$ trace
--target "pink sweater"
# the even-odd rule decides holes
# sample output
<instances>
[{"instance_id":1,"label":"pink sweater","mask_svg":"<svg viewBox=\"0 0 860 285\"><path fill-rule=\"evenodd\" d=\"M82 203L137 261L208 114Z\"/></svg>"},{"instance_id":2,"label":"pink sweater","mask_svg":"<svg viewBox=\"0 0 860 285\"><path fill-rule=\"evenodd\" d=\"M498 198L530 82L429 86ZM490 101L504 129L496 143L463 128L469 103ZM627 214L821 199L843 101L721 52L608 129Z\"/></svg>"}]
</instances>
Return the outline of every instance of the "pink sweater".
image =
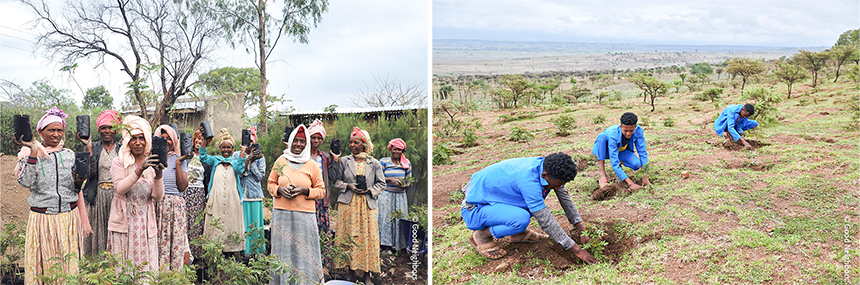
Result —
<instances>
[{"instance_id":1,"label":"pink sweater","mask_svg":"<svg viewBox=\"0 0 860 285\"><path fill-rule=\"evenodd\" d=\"M127 200L126 194L136 183L144 183L152 185L152 197L147 203L147 232L149 238L154 238L157 234L154 203L162 200L164 193L164 185L162 179L154 179L155 175L155 171L151 168L144 170L140 178L136 174L137 164L132 164L127 168L123 167L119 156L113 159L111 167L111 176L114 183L114 197L111 204L111 208L108 225L108 229L115 232L128 233Z\"/></svg>"}]
</instances>

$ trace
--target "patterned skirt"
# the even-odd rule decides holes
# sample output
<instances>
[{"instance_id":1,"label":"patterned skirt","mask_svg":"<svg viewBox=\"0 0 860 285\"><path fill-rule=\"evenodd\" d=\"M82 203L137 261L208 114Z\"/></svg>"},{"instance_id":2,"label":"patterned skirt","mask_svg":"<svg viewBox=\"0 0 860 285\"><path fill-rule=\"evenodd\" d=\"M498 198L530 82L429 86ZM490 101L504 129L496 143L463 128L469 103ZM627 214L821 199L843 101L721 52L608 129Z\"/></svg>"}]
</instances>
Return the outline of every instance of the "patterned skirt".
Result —
<instances>
[{"instance_id":1,"label":"patterned skirt","mask_svg":"<svg viewBox=\"0 0 860 285\"><path fill-rule=\"evenodd\" d=\"M407 245L406 237L401 234L399 223L399 219L392 220L393 213L399 211L404 218L408 212L407 192L394 193L396 192L383 191L378 198L378 220L380 236L380 245L393 247L396 249L405 249Z\"/></svg>"},{"instance_id":2,"label":"patterned skirt","mask_svg":"<svg viewBox=\"0 0 860 285\"><path fill-rule=\"evenodd\" d=\"M185 253L190 251L186 234L187 230L186 203L182 196L166 194L161 202L156 203L156 219L158 227L158 238L159 264L162 270L176 270L181 269L184 264L184 257Z\"/></svg>"},{"instance_id":3,"label":"patterned skirt","mask_svg":"<svg viewBox=\"0 0 860 285\"><path fill-rule=\"evenodd\" d=\"M328 248L333 246L333 236L331 236L330 224L328 211L328 207L324 207L324 200L320 199L316 201L316 215L320 238L321 237L325 236L329 237L327 242L324 247L321 248L322 261L324 268L332 268L332 260L328 253Z\"/></svg>"},{"instance_id":4,"label":"patterned skirt","mask_svg":"<svg viewBox=\"0 0 860 285\"><path fill-rule=\"evenodd\" d=\"M289 271L283 275L272 274L272 280L270 284L282 285L287 283L291 276L297 277L297 281L288 284L319 284L323 281L323 269L321 263L319 237L315 217L313 213L274 209L271 226L272 244L272 254L278 257L288 265Z\"/></svg>"},{"instance_id":5,"label":"patterned skirt","mask_svg":"<svg viewBox=\"0 0 860 285\"><path fill-rule=\"evenodd\" d=\"M189 242L193 241L202 235L204 227L204 211L206 199L205 187L188 187L183 193L186 204L187 232L186 232ZM201 246L196 246L191 243L190 246L192 256L198 258L202 256L203 250Z\"/></svg>"},{"instance_id":6,"label":"patterned skirt","mask_svg":"<svg viewBox=\"0 0 860 285\"><path fill-rule=\"evenodd\" d=\"M361 270L367 272L381 273L380 248L377 211L369 208L367 204L366 195L362 194L355 194L349 204L339 203L339 219L336 224L337 228L336 232L339 243L345 243L349 237L357 246L350 249L351 259L348 264L338 264L339 267L348 267L352 270Z\"/></svg>"},{"instance_id":7,"label":"patterned skirt","mask_svg":"<svg viewBox=\"0 0 860 285\"><path fill-rule=\"evenodd\" d=\"M89 256L95 256L107 249L108 224L111 206L114 194L114 187L102 188L100 185L97 189L97 193L94 205L87 205L88 215L93 233L84 238L84 242L83 253Z\"/></svg>"},{"instance_id":8,"label":"patterned skirt","mask_svg":"<svg viewBox=\"0 0 860 285\"><path fill-rule=\"evenodd\" d=\"M47 214L30 212L26 229L25 246L24 250L25 256L24 262L25 270L24 274L25 284L44 284L35 278L42 275L58 263L63 272L75 275L79 272L77 260L62 261L63 257L68 254L73 254L80 258L83 240L80 232L81 228L78 209L58 214Z\"/></svg>"}]
</instances>

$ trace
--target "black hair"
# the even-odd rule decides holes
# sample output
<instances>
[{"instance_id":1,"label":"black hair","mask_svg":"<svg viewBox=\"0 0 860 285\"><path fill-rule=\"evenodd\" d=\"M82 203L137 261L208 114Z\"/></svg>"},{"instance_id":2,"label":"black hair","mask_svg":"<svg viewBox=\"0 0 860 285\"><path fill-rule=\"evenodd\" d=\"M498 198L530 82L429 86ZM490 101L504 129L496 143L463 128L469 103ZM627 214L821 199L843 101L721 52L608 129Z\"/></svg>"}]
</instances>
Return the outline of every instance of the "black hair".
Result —
<instances>
[{"instance_id":1,"label":"black hair","mask_svg":"<svg viewBox=\"0 0 860 285\"><path fill-rule=\"evenodd\" d=\"M160 131L161 134L170 134L165 130L167 129L162 128Z\"/></svg>"},{"instance_id":2,"label":"black hair","mask_svg":"<svg viewBox=\"0 0 860 285\"><path fill-rule=\"evenodd\" d=\"M627 112L622 115L620 119L620 123L623 125L636 125L638 121L638 117L633 113L629 112Z\"/></svg>"},{"instance_id":3,"label":"black hair","mask_svg":"<svg viewBox=\"0 0 860 285\"><path fill-rule=\"evenodd\" d=\"M543 164L544 171L547 173L550 178L559 179L566 183L573 180L577 174L577 167L570 156L561 152L553 153L545 157Z\"/></svg>"},{"instance_id":4,"label":"black hair","mask_svg":"<svg viewBox=\"0 0 860 285\"><path fill-rule=\"evenodd\" d=\"M746 110L750 115L750 116L754 115L755 111L755 109L754 105L748 103L743 106L743 110Z\"/></svg>"}]
</instances>

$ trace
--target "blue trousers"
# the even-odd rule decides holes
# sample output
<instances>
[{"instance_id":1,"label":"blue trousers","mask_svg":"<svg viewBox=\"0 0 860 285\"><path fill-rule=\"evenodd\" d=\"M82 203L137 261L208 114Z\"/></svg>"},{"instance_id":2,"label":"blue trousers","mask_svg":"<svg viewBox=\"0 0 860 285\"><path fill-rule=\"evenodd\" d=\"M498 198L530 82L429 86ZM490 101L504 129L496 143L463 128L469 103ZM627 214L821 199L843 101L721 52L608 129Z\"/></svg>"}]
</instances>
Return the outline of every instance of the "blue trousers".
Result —
<instances>
[{"instance_id":1,"label":"blue trousers","mask_svg":"<svg viewBox=\"0 0 860 285\"><path fill-rule=\"evenodd\" d=\"M634 170L638 170L642 166L639 157L631 150L632 146L628 144L627 149L619 152L618 156L623 165L628 167ZM592 154L596 156L598 161L602 161L609 158L608 142L606 134L600 133L597 138L593 146Z\"/></svg>"},{"instance_id":2,"label":"blue trousers","mask_svg":"<svg viewBox=\"0 0 860 285\"><path fill-rule=\"evenodd\" d=\"M520 233L526 230L529 224L531 217L530 212L526 209L514 206L503 204L480 204L475 206L472 210L462 209L461 214L466 225L471 230L477 231L489 228L491 234L496 238L501 238Z\"/></svg>"},{"instance_id":3,"label":"blue trousers","mask_svg":"<svg viewBox=\"0 0 860 285\"><path fill-rule=\"evenodd\" d=\"M754 120L746 120L746 122L741 124L741 130L744 131L756 128L758 126L758 122ZM727 125L727 127L723 132L718 135L722 136L724 132L725 133L729 132L728 127Z\"/></svg>"}]
</instances>

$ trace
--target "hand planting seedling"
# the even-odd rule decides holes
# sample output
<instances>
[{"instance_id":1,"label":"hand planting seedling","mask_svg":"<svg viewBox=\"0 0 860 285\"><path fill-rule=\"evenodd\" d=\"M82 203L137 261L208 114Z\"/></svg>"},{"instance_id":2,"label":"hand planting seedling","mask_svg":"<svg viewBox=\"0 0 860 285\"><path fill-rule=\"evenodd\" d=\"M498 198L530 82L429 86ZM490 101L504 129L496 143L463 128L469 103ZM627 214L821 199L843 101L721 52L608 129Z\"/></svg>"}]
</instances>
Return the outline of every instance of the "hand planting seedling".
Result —
<instances>
[{"instance_id":1,"label":"hand planting seedling","mask_svg":"<svg viewBox=\"0 0 860 285\"><path fill-rule=\"evenodd\" d=\"M594 255L597 260L602 260L605 256L603 253L604 249L608 246L608 242L602 238L608 235L602 229L598 228L588 228L581 234L589 238L587 242L581 245L581 248L589 252Z\"/></svg>"}]
</instances>

